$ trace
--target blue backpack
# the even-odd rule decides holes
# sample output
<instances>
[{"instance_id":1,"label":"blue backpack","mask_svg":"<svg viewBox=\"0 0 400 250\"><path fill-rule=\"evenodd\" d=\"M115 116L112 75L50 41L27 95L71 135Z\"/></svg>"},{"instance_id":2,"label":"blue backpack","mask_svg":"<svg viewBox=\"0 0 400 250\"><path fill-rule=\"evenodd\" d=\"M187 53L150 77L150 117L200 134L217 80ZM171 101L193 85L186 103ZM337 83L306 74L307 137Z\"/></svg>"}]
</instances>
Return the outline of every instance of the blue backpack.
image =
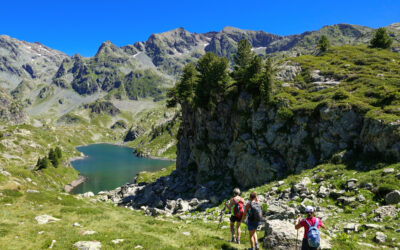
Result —
<instances>
[{"instance_id":1,"label":"blue backpack","mask_svg":"<svg viewBox=\"0 0 400 250\"><path fill-rule=\"evenodd\" d=\"M309 228L307 235L307 238L309 246L314 248L318 248L320 245L320 233L317 227L319 222L318 218L316 218L316 222L315 222L314 226L311 226L306 219L305 222L308 224Z\"/></svg>"}]
</instances>

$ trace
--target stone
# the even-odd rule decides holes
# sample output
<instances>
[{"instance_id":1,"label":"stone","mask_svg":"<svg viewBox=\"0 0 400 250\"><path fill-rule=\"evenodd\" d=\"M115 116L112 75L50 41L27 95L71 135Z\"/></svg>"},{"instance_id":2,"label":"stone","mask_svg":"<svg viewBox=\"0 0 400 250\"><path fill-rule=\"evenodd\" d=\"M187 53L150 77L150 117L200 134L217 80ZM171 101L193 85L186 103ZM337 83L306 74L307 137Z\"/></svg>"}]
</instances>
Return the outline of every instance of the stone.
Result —
<instances>
[{"instance_id":1,"label":"stone","mask_svg":"<svg viewBox=\"0 0 400 250\"><path fill-rule=\"evenodd\" d=\"M73 223L73 227L81 227L81 226L78 222L74 222L76 223Z\"/></svg>"},{"instance_id":2,"label":"stone","mask_svg":"<svg viewBox=\"0 0 400 250\"><path fill-rule=\"evenodd\" d=\"M357 200L356 199L355 197L350 197L342 196L338 198L337 201L342 204L345 205L349 205Z\"/></svg>"},{"instance_id":3,"label":"stone","mask_svg":"<svg viewBox=\"0 0 400 250\"><path fill-rule=\"evenodd\" d=\"M98 233L95 231L87 230L89 231L84 231L80 234L85 235L92 235Z\"/></svg>"},{"instance_id":4,"label":"stone","mask_svg":"<svg viewBox=\"0 0 400 250\"><path fill-rule=\"evenodd\" d=\"M92 192L87 192L81 195L86 198L93 197L94 195L94 193Z\"/></svg>"},{"instance_id":5,"label":"stone","mask_svg":"<svg viewBox=\"0 0 400 250\"><path fill-rule=\"evenodd\" d=\"M357 188L358 186L357 184L358 180L353 178L354 179L347 180L346 183L346 188L350 190L353 190Z\"/></svg>"},{"instance_id":6,"label":"stone","mask_svg":"<svg viewBox=\"0 0 400 250\"><path fill-rule=\"evenodd\" d=\"M182 234L186 236L190 236L192 234L189 232L182 232Z\"/></svg>"},{"instance_id":7,"label":"stone","mask_svg":"<svg viewBox=\"0 0 400 250\"><path fill-rule=\"evenodd\" d=\"M39 231L38 234L41 235L46 231Z\"/></svg>"},{"instance_id":8,"label":"stone","mask_svg":"<svg viewBox=\"0 0 400 250\"><path fill-rule=\"evenodd\" d=\"M295 249L296 245L301 247L302 241L302 237L297 237L297 232L294 227L293 223L285 220L267 220L265 226L265 235L263 243L263 246L268 249ZM330 237L324 234L321 234L321 249L331 249L330 242ZM302 235L302 230L298 231L298 235Z\"/></svg>"},{"instance_id":9,"label":"stone","mask_svg":"<svg viewBox=\"0 0 400 250\"><path fill-rule=\"evenodd\" d=\"M331 191L329 196L335 199L336 199L343 195L345 192L344 190L335 190L337 189Z\"/></svg>"},{"instance_id":10,"label":"stone","mask_svg":"<svg viewBox=\"0 0 400 250\"><path fill-rule=\"evenodd\" d=\"M350 223L346 224L343 228L343 229L345 233L354 232L358 232L359 226L359 224L353 223Z\"/></svg>"},{"instance_id":11,"label":"stone","mask_svg":"<svg viewBox=\"0 0 400 250\"><path fill-rule=\"evenodd\" d=\"M136 248L134 249L142 249L144 248L140 245L138 245L134 247Z\"/></svg>"},{"instance_id":12,"label":"stone","mask_svg":"<svg viewBox=\"0 0 400 250\"><path fill-rule=\"evenodd\" d=\"M307 190L306 186L311 183L310 179L308 177L304 177L300 182L294 185L293 186L292 190L294 191L292 192L298 193L302 193L307 192Z\"/></svg>"},{"instance_id":13,"label":"stone","mask_svg":"<svg viewBox=\"0 0 400 250\"><path fill-rule=\"evenodd\" d=\"M386 175L394 173L395 169L394 171L394 168L387 168L382 171L382 175Z\"/></svg>"},{"instance_id":14,"label":"stone","mask_svg":"<svg viewBox=\"0 0 400 250\"><path fill-rule=\"evenodd\" d=\"M396 190L393 191L389 193L385 196L385 200L386 204L390 205L392 204L396 204L400 202L400 191Z\"/></svg>"},{"instance_id":15,"label":"stone","mask_svg":"<svg viewBox=\"0 0 400 250\"><path fill-rule=\"evenodd\" d=\"M56 218L55 218L49 215L39 215L41 216L36 216L35 219L40 225L54 222L61 220Z\"/></svg>"},{"instance_id":16,"label":"stone","mask_svg":"<svg viewBox=\"0 0 400 250\"><path fill-rule=\"evenodd\" d=\"M360 202L363 202L367 199L361 194L357 196L356 199L356 200Z\"/></svg>"},{"instance_id":17,"label":"stone","mask_svg":"<svg viewBox=\"0 0 400 250\"><path fill-rule=\"evenodd\" d=\"M381 206L371 212L377 214L378 217L383 219L383 218L387 217L391 217L392 218L397 216L398 212L395 206L393 205L387 205L385 206Z\"/></svg>"},{"instance_id":18,"label":"stone","mask_svg":"<svg viewBox=\"0 0 400 250\"><path fill-rule=\"evenodd\" d=\"M363 183L361 186L361 188L367 189L368 190L372 190L374 187L372 183Z\"/></svg>"},{"instance_id":19,"label":"stone","mask_svg":"<svg viewBox=\"0 0 400 250\"><path fill-rule=\"evenodd\" d=\"M50 244L49 249L52 249L53 248L55 243L56 243L56 240L52 240L51 245Z\"/></svg>"},{"instance_id":20,"label":"stone","mask_svg":"<svg viewBox=\"0 0 400 250\"><path fill-rule=\"evenodd\" d=\"M184 200L180 199L178 199L177 201L177 205L178 211L176 212L180 213L185 212L190 210L190 207L188 202Z\"/></svg>"},{"instance_id":21,"label":"stone","mask_svg":"<svg viewBox=\"0 0 400 250\"><path fill-rule=\"evenodd\" d=\"M329 189L328 189L322 185L319 188L317 195L318 197L325 198L325 197L329 196Z\"/></svg>"},{"instance_id":22,"label":"stone","mask_svg":"<svg viewBox=\"0 0 400 250\"><path fill-rule=\"evenodd\" d=\"M284 185L285 184L284 181L278 181L276 186L279 186L277 187Z\"/></svg>"},{"instance_id":23,"label":"stone","mask_svg":"<svg viewBox=\"0 0 400 250\"><path fill-rule=\"evenodd\" d=\"M79 241L72 245L75 247L80 250L97 250L101 249L102 244L98 241Z\"/></svg>"},{"instance_id":24,"label":"stone","mask_svg":"<svg viewBox=\"0 0 400 250\"><path fill-rule=\"evenodd\" d=\"M124 241L124 239L114 239L116 240L112 240L110 241L114 244L118 244Z\"/></svg>"},{"instance_id":25,"label":"stone","mask_svg":"<svg viewBox=\"0 0 400 250\"><path fill-rule=\"evenodd\" d=\"M26 192L29 193L40 193L40 191L31 189L27 189Z\"/></svg>"},{"instance_id":26,"label":"stone","mask_svg":"<svg viewBox=\"0 0 400 250\"><path fill-rule=\"evenodd\" d=\"M374 240L378 243L384 243L386 240L387 236L382 232L376 232Z\"/></svg>"},{"instance_id":27,"label":"stone","mask_svg":"<svg viewBox=\"0 0 400 250\"><path fill-rule=\"evenodd\" d=\"M0 169L0 173L4 175L5 176L10 176L12 175L8 172L2 169Z\"/></svg>"}]
</instances>

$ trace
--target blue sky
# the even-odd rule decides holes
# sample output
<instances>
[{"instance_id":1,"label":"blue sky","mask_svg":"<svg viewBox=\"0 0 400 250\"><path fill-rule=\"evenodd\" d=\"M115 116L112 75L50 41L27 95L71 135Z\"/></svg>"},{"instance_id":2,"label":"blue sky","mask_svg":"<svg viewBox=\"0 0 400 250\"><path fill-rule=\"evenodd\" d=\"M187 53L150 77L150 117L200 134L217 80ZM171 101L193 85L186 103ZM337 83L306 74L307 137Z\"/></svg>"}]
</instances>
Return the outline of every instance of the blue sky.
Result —
<instances>
[{"instance_id":1,"label":"blue sky","mask_svg":"<svg viewBox=\"0 0 400 250\"><path fill-rule=\"evenodd\" d=\"M400 0L328 1L291 1L269 1L265 0L245 1L232 0L228 1L213 0L191 1L157 1L115 0L111 1L97 0L38 0L34 1L18 0L3 0L0 6L0 34L5 34L18 39L31 42L38 41L52 48L60 50L70 55L78 53L84 56L93 56L102 42L108 40L120 46L146 40L153 33L159 33L179 27L183 27L191 32L219 31L226 26L232 26L244 29L262 30L281 35L294 34L318 29L325 25L343 23L358 24L376 28L400 21Z\"/></svg>"}]
</instances>

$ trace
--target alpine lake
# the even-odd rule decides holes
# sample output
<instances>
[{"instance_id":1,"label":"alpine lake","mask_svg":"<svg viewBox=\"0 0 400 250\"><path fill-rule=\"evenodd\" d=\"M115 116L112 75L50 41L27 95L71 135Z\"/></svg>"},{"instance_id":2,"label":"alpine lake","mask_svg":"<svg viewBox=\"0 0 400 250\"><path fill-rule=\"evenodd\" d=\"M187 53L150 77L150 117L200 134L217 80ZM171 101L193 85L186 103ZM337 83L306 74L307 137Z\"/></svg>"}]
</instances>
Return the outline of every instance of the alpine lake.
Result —
<instances>
[{"instance_id":1,"label":"alpine lake","mask_svg":"<svg viewBox=\"0 0 400 250\"><path fill-rule=\"evenodd\" d=\"M90 144L92 145L77 147L77 150L81 152L85 155L85 158L71 161L72 166L82 175L88 178L87 180L73 189L71 193L76 194L83 193L91 191L96 194L100 191L111 190L123 185L128 182L132 182L137 174L142 171L146 171L150 172L159 170L172 164L171 161L137 157L133 152L133 148L109 144Z\"/></svg>"}]
</instances>

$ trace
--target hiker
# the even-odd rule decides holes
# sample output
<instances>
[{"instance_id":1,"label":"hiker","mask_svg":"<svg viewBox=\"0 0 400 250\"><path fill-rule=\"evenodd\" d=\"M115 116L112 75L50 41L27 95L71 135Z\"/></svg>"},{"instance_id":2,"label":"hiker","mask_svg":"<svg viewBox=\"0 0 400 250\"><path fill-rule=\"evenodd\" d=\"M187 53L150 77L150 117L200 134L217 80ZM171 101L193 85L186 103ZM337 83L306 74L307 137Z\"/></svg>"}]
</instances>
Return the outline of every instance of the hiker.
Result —
<instances>
[{"instance_id":1,"label":"hiker","mask_svg":"<svg viewBox=\"0 0 400 250\"><path fill-rule=\"evenodd\" d=\"M251 192L249 202L246 204L243 217L242 218L242 222L246 217L247 214L248 216L247 221L247 225L249 233L251 248L248 249L250 250L259 249L258 241L257 236L256 230L260 224L262 216L262 211L260 206L258 202L257 193L255 192Z\"/></svg>"},{"instance_id":2,"label":"hiker","mask_svg":"<svg viewBox=\"0 0 400 250\"><path fill-rule=\"evenodd\" d=\"M241 231L240 227L242 218L243 216L244 210L243 205L244 207L244 199L238 195L240 195L240 188L236 188L232 191L234 196L230 201L228 206L228 210L231 210L230 225L230 227L232 235L232 242L236 242L236 243L240 244L240 239ZM236 235L238 237L235 237L235 223L236 221L236 230L237 234Z\"/></svg>"},{"instance_id":3,"label":"hiker","mask_svg":"<svg viewBox=\"0 0 400 250\"><path fill-rule=\"evenodd\" d=\"M305 212L307 217L303 220L299 220L299 218L296 219L295 226L296 231L297 230L304 226L304 236L302 242L302 246L301 250L316 250L319 248L320 242L320 237L319 230L317 230L321 227L325 229L325 227L320 218L316 218L314 215L314 209L312 206L308 206L305 208Z\"/></svg>"}]
</instances>

